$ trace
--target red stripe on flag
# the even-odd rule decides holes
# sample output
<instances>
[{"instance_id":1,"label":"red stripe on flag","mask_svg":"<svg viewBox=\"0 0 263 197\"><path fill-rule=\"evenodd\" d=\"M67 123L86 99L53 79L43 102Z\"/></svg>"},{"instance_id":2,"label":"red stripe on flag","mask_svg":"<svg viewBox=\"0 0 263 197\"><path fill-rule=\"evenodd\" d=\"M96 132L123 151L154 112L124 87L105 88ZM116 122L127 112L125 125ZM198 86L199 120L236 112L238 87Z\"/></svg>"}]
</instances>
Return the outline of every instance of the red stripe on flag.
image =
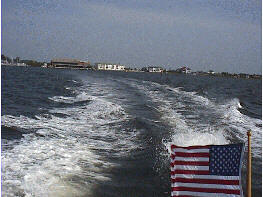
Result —
<instances>
[{"instance_id":1,"label":"red stripe on flag","mask_svg":"<svg viewBox=\"0 0 263 197\"><path fill-rule=\"evenodd\" d=\"M211 179L202 179L186 178L175 178L170 181L173 183L177 182L186 183L192 183L209 184L214 184L231 185L239 185L239 180L227 180Z\"/></svg>"},{"instance_id":2,"label":"red stripe on flag","mask_svg":"<svg viewBox=\"0 0 263 197\"><path fill-rule=\"evenodd\" d=\"M173 170L175 171L171 171L171 175L180 174L188 174L203 175L209 175L209 171L194 170Z\"/></svg>"},{"instance_id":3,"label":"red stripe on flag","mask_svg":"<svg viewBox=\"0 0 263 197\"><path fill-rule=\"evenodd\" d=\"M173 161L175 162L171 162L171 167L173 167L175 165L183 165L198 166L209 166L209 162L201 161Z\"/></svg>"},{"instance_id":4,"label":"red stripe on flag","mask_svg":"<svg viewBox=\"0 0 263 197\"><path fill-rule=\"evenodd\" d=\"M240 195L240 190L223 189L207 188L199 188L183 187L172 187L172 191L186 191L197 192L212 193L216 193L233 194Z\"/></svg>"},{"instance_id":5,"label":"red stripe on flag","mask_svg":"<svg viewBox=\"0 0 263 197\"><path fill-rule=\"evenodd\" d=\"M209 157L209 153L189 153L179 152L174 153L176 154L171 154L171 158L174 159L175 156L180 157Z\"/></svg>"},{"instance_id":6,"label":"red stripe on flag","mask_svg":"<svg viewBox=\"0 0 263 197\"><path fill-rule=\"evenodd\" d=\"M185 147L173 145L171 145L171 149L177 148L181 148L189 150L194 149L199 149L210 148L210 146L209 145L205 146L193 146Z\"/></svg>"}]
</instances>

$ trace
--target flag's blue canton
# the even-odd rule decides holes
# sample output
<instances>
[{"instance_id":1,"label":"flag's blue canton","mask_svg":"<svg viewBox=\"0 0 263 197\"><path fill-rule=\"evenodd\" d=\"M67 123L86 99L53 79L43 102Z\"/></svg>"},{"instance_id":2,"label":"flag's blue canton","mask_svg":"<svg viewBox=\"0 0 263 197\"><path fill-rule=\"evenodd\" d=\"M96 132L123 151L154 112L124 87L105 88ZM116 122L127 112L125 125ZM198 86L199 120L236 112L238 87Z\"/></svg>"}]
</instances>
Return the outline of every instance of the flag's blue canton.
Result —
<instances>
[{"instance_id":1,"label":"flag's blue canton","mask_svg":"<svg viewBox=\"0 0 263 197\"><path fill-rule=\"evenodd\" d=\"M210 147L210 164L209 168L210 172L211 175L232 176L239 176L239 172L240 162L243 145L244 144L233 144L231 145L214 145Z\"/></svg>"}]
</instances>

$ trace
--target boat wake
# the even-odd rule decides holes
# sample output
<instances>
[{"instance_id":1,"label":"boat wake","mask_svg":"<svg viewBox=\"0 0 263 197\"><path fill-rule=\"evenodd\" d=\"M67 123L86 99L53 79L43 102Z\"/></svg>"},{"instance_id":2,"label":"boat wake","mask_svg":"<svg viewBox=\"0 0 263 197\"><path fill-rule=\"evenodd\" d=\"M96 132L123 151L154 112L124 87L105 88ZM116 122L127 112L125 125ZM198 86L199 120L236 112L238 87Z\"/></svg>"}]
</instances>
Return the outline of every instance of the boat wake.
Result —
<instances>
[{"instance_id":1,"label":"boat wake","mask_svg":"<svg viewBox=\"0 0 263 197\"><path fill-rule=\"evenodd\" d=\"M130 132L126 132L120 128L121 121L125 121L129 118L122 107L105 99L90 95L85 92L81 92L75 97L67 97L57 96L50 98L51 101L64 104L72 104L70 106L52 109L46 114L40 114L32 118L21 116L17 117L9 115L2 116L2 124L6 127L16 127L30 132L23 134L23 138L18 142L14 140L2 142L2 195L7 196L11 195L18 196L78 196L89 195L92 187L102 181L110 180L111 178L107 170L119 164L104 158L110 154L112 157L128 154L131 149L137 147L134 143L136 137L136 133ZM81 101L83 105L75 105ZM111 150L117 150L116 152Z\"/></svg>"}]
</instances>

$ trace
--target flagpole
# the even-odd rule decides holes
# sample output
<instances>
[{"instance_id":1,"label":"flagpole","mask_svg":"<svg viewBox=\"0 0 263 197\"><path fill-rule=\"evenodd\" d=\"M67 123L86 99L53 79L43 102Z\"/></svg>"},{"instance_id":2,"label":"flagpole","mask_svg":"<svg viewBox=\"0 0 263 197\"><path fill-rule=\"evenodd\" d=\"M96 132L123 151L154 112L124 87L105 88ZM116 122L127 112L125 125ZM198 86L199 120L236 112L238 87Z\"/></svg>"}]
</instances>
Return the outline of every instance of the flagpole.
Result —
<instances>
[{"instance_id":1,"label":"flagpole","mask_svg":"<svg viewBox=\"0 0 263 197\"><path fill-rule=\"evenodd\" d=\"M247 197L251 197L251 133L250 129L247 133L248 139L248 155L247 158L248 156L247 160L248 158L247 165Z\"/></svg>"}]
</instances>

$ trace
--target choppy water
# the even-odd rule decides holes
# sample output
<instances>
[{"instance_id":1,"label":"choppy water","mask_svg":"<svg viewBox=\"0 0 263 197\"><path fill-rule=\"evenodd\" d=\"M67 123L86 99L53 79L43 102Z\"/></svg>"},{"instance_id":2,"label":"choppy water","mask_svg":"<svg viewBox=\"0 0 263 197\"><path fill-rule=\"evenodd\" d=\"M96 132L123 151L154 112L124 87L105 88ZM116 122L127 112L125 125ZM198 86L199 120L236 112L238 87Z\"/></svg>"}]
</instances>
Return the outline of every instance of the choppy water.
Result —
<instances>
[{"instance_id":1,"label":"choppy water","mask_svg":"<svg viewBox=\"0 0 263 197\"><path fill-rule=\"evenodd\" d=\"M38 197L55 196L170 196L169 154L167 149L172 142L182 146L202 144L221 144L241 142L246 140L246 131L251 128L252 132L253 177L252 182L253 196L262 196L262 154L261 150L262 142L262 115L261 80L251 80L205 77L179 75L142 73L106 72L83 71L77 70L64 70L24 67L8 67L2 66L2 125L2 196L34 196ZM243 175L245 176L246 171L244 162Z\"/></svg>"}]
</instances>

